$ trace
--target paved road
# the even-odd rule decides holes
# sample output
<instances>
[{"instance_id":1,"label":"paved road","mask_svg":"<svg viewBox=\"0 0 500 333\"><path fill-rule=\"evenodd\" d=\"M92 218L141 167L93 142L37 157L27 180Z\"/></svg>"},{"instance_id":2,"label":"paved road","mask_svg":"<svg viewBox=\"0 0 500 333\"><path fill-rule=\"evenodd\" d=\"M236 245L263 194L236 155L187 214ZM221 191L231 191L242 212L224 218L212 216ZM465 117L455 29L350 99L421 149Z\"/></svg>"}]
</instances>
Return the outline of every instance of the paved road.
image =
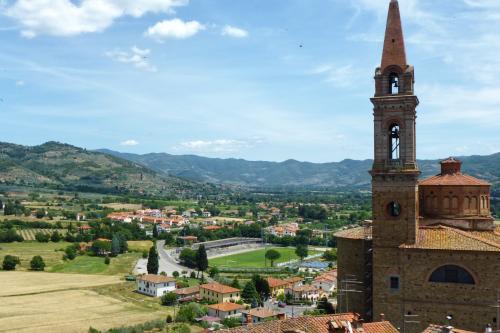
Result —
<instances>
[{"instance_id":1,"label":"paved road","mask_svg":"<svg viewBox=\"0 0 500 333\"><path fill-rule=\"evenodd\" d=\"M157 246L157 251L159 255L159 272L165 272L170 277L174 271L181 273L183 270L188 271L188 277L192 270L188 268L177 263L171 256L169 252L175 250L165 250L164 246L165 242L164 240L160 240L156 242Z\"/></svg>"},{"instance_id":2,"label":"paved road","mask_svg":"<svg viewBox=\"0 0 500 333\"><path fill-rule=\"evenodd\" d=\"M313 310L317 307L315 305L311 306L288 305L287 304L285 308L280 308L274 300L269 300L265 302L264 303L264 307L270 309L280 312L282 312L286 313L287 318L294 318L302 316L302 315L305 310Z\"/></svg>"}]
</instances>

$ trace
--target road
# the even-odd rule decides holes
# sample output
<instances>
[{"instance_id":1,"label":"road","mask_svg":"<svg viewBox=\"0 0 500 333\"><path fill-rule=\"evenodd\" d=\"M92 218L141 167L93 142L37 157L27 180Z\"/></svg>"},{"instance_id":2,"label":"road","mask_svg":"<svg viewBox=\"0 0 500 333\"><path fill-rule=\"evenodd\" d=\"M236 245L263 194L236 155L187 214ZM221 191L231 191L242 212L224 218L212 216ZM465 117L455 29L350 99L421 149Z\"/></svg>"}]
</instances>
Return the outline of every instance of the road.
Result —
<instances>
[{"instance_id":1,"label":"road","mask_svg":"<svg viewBox=\"0 0 500 333\"><path fill-rule=\"evenodd\" d=\"M169 252L174 250L165 250L164 246L165 242L164 240L158 240L156 243L157 250L159 257L159 273L164 272L169 276L173 276L172 275L175 270L181 274L183 270L187 272L188 277L192 270L186 267L179 264L170 256ZM133 271L135 275L147 274L147 259L141 259L140 258L137 263Z\"/></svg>"},{"instance_id":2,"label":"road","mask_svg":"<svg viewBox=\"0 0 500 333\"><path fill-rule=\"evenodd\" d=\"M188 271L188 277L192 270L186 267L179 264L170 256L169 252L175 250L165 250L164 246L166 241L162 240L158 240L156 243L157 250L159 257L159 272L165 272L168 276L172 276L172 272L176 271L180 273L183 271Z\"/></svg>"},{"instance_id":3,"label":"road","mask_svg":"<svg viewBox=\"0 0 500 333\"><path fill-rule=\"evenodd\" d=\"M303 312L306 310L313 310L317 307L315 305L311 306L290 305L286 305L285 308L279 308L276 301L271 299L265 302L264 303L264 307L268 309L274 310L279 312L283 312L285 313L287 318L294 318L302 316Z\"/></svg>"}]
</instances>

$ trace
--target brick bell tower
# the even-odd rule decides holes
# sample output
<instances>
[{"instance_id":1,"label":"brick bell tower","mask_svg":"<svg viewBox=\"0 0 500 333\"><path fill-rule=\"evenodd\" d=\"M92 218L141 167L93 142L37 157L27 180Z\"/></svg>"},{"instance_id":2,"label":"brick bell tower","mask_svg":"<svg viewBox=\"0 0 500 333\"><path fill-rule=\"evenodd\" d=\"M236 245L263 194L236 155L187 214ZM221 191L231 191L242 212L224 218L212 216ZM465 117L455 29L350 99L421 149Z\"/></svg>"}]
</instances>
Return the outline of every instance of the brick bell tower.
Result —
<instances>
[{"instance_id":1,"label":"brick bell tower","mask_svg":"<svg viewBox=\"0 0 500 333\"><path fill-rule=\"evenodd\" d=\"M371 171L372 179L373 246L373 311L374 319L378 319L381 312L390 320L398 324L400 316L401 295L399 291L403 282L400 270L399 257L399 246L404 243L411 244L415 242L418 226L418 177L420 173L416 161L416 108L419 103L418 99L414 94L414 68L407 63L399 6L397 0L390 1L381 66L375 71L375 95L371 100L374 106L374 163Z\"/></svg>"}]
</instances>

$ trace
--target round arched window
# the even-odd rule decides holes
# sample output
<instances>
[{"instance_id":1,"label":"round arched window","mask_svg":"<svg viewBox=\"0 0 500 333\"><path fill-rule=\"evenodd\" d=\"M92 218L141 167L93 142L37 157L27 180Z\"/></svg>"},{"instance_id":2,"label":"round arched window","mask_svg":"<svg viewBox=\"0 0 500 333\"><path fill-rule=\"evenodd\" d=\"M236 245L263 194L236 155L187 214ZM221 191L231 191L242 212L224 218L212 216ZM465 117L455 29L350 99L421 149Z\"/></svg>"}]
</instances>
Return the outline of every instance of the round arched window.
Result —
<instances>
[{"instance_id":1,"label":"round arched window","mask_svg":"<svg viewBox=\"0 0 500 333\"><path fill-rule=\"evenodd\" d=\"M396 217L400 215L401 213L401 206L398 202L394 202L394 201L390 203L389 202L388 208L388 212L390 216Z\"/></svg>"}]
</instances>

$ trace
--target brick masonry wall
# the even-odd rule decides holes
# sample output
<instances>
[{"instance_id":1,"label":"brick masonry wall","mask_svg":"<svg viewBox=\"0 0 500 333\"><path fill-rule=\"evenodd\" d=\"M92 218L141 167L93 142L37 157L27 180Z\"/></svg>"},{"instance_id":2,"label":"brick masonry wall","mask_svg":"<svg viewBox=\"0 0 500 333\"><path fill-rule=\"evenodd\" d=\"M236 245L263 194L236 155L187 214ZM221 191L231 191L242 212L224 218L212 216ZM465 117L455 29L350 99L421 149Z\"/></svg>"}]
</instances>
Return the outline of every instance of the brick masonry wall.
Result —
<instances>
[{"instance_id":1,"label":"brick masonry wall","mask_svg":"<svg viewBox=\"0 0 500 333\"><path fill-rule=\"evenodd\" d=\"M420 324L408 323L405 331L409 333L421 332L429 324L449 324L445 318L449 314L453 315L452 325L460 328L482 332L487 324L499 319L495 308L497 291L500 287L500 253L488 252L423 250L415 249L374 249L375 253L374 272L374 311L375 319L379 319L382 312L397 327L405 327L402 318L403 314L419 315L416 317L408 317L407 320L420 321ZM450 264L455 264L465 268L472 274L475 280L476 285L428 282L431 273L438 267ZM391 275L401 277L401 287L399 291L391 291L389 287L389 279Z\"/></svg>"}]
</instances>

